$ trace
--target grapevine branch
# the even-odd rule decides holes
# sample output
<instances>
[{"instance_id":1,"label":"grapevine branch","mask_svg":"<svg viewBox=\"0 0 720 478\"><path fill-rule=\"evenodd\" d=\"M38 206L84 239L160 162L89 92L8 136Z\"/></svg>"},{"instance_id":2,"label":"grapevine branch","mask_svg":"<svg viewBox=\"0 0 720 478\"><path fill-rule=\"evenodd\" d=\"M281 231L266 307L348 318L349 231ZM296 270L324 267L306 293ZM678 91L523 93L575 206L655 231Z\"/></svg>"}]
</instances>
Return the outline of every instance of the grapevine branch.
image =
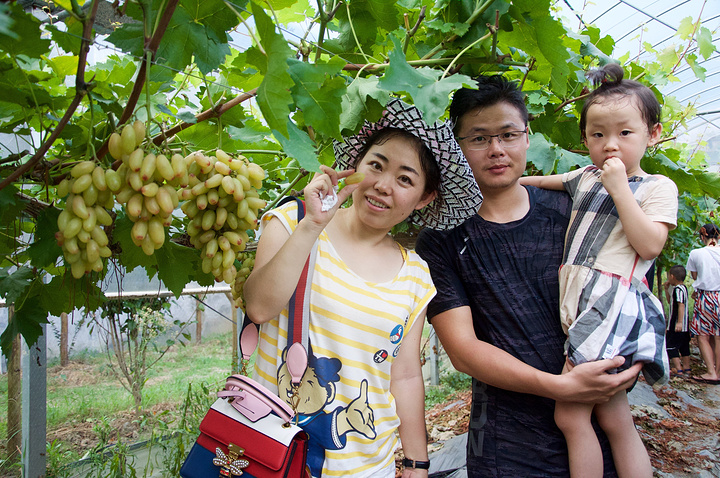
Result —
<instances>
[{"instance_id":1,"label":"grapevine branch","mask_svg":"<svg viewBox=\"0 0 720 478\"><path fill-rule=\"evenodd\" d=\"M586 98L590 94L588 93L563 101L560 105L555 108L554 112L557 112L561 110L566 106L577 101L579 101Z\"/></svg>"},{"instance_id":2,"label":"grapevine branch","mask_svg":"<svg viewBox=\"0 0 720 478\"><path fill-rule=\"evenodd\" d=\"M8 185L12 183L24 174L32 169L43 158L45 154L60 135L88 91L88 83L85 82L85 72L92 33L92 29L99 2L99 0L93 0L89 16L84 19L84 25L80 51L78 57L78 66L75 84L75 95L65 114L59 122L53 132L28 161L20 166L8 176L0 182L0 191Z\"/></svg>"},{"instance_id":3,"label":"grapevine branch","mask_svg":"<svg viewBox=\"0 0 720 478\"><path fill-rule=\"evenodd\" d=\"M412 29L407 32L404 43L403 52L406 53L409 46L409 42L411 38L415 35L420 25L424 19L426 15L426 6L423 6L419 14L417 21ZM406 19L407 22L407 16Z\"/></svg>"},{"instance_id":4,"label":"grapevine branch","mask_svg":"<svg viewBox=\"0 0 720 478\"><path fill-rule=\"evenodd\" d=\"M196 116L196 123L183 122L158 135L153 139L153 143L157 145L181 131L192 126L198 122L202 122L214 117L219 117L233 107L255 96L256 96L257 89L252 90L241 94L231 100L204 111Z\"/></svg>"}]
</instances>

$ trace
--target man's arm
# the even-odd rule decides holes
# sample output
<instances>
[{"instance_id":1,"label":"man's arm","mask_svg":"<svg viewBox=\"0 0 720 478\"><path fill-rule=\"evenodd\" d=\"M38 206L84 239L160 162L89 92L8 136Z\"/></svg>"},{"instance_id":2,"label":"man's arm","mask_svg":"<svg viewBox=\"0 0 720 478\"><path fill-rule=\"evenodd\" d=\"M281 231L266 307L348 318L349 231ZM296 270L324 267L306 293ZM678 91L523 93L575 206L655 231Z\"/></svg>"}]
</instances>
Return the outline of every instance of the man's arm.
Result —
<instances>
[{"instance_id":1,"label":"man's arm","mask_svg":"<svg viewBox=\"0 0 720 478\"><path fill-rule=\"evenodd\" d=\"M583 364L575 367L567 374L557 375L541 371L523 362L499 348L476 338L470 308L463 306L446 311L435 316L432 320L432 324L451 361L456 369L492 386L511 391L532 394L549 398L559 401L568 401L588 403L600 403L605 402L618 392L631 386L643 364L636 364L629 369L617 374L609 374L605 371L621 366L624 361L622 357Z\"/></svg>"}]
</instances>

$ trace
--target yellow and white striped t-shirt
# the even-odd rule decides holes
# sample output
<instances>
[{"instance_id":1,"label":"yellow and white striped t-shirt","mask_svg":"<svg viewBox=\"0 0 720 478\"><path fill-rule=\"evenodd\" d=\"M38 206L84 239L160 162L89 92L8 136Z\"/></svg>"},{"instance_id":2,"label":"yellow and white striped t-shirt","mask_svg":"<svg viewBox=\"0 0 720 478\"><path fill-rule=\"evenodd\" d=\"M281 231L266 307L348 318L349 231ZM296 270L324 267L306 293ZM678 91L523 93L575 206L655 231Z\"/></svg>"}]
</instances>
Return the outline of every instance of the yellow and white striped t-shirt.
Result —
<instances>
[{"instance_id":1,"label":"yellow and white striped t-shirt","mask_svg":"<svg viewBox=\"0 0 720 478\"><path fill-rule=\"evenodd\" d=\"M391 366L407 331L415 325L422 328L423 322L415 320L436 293L425 261L414 252L403 249L404 265L396 277L387 283L372 283L362 279L346 266L323 231L319 238L318 252L312 279L309 333L311 354L307 371L300 388L300 423L310 436L308 463L315 476L330 477L395 476L394 453L397 443L395 432L399 424L394 397L390 393ZM282 355L287 343L287 308L279 317L262 325L254 378L271 390L277 391L280 382L279 396L289 401L287 374ZM297 225L297 204L290 203L263 215L261 229L273 217L279 219L290 233ZM361 413L367 414L370 408L374 420L374 428L358 419ZM347 411L351 420L344 418Z\"/></svg>"}]
</instances>

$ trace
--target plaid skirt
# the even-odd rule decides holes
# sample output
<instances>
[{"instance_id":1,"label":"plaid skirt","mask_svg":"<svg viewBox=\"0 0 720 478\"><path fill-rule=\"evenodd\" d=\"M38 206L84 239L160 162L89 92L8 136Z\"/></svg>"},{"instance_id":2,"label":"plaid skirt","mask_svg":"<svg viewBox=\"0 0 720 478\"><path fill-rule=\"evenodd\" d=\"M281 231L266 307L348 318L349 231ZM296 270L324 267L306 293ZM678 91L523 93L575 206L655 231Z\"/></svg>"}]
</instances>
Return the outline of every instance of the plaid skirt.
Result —
<instances>
[{"instance_id":1,"label":"plaid skirt","mask_svg":"<svg viewBox=\"0 0 720 478\"><path fill-rule=\"evenodd\" d=\"M697 289L697 297L695 301L694 308L693 318L690 325L690 332L695 335L710 336L720 336L720 291L708 291Z\"/></svg>"},{"instance_id":2,"label":"plaid skirt","mask_svg":"<svg viewBox=\"0 0 720 478\"><path fill-rule=\"evenodd\" d=\"M561 283L571 288L581 286L579 294L566 294L561 298L563 311L573 310L577 313L569 325L566 351L570 364L577 365L586 362L610 358L620 355L627 359L618 371L626 369L638 362L644 363L642 371L646 381L649 385L666 383L668 376L669 364L665 349L665 318L661 304L644 283L636 280L630 281L620 276L576 265L564 265L560 271Z\"/></svg>"}]
</instances>

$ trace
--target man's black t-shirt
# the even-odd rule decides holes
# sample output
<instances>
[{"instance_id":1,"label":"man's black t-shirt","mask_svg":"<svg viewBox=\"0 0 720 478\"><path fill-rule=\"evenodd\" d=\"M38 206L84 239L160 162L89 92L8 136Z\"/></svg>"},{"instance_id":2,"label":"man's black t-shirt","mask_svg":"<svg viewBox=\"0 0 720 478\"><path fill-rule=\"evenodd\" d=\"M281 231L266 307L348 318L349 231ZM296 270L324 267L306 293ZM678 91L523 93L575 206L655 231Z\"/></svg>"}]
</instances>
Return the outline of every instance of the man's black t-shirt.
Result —
<instances>
[{"instance_id":1,"label":"man's black t-shirt","mask_svg":"<svg viewBox=\"0 0 720 478\"><path fill-rule=\"evenodd\" d=\"M520 220L503 224L489 222L476 215L451 231L422 230L415 249L428 263L438 294L428 306L428 320L440 313L463 305L471 308L477 338L500 348L537 369L554 374L560 374L564 361L563 351L565 336L560 325L558 271L562 257L564 239L571 208L570 198L564 193L527 187L530 203L529 213ZM473 399L468 445L468 475L473 476L569 476L565 439L554 423L554 401L543 397L499 389L473 379Z\"/></svg>"}]
</instances>

